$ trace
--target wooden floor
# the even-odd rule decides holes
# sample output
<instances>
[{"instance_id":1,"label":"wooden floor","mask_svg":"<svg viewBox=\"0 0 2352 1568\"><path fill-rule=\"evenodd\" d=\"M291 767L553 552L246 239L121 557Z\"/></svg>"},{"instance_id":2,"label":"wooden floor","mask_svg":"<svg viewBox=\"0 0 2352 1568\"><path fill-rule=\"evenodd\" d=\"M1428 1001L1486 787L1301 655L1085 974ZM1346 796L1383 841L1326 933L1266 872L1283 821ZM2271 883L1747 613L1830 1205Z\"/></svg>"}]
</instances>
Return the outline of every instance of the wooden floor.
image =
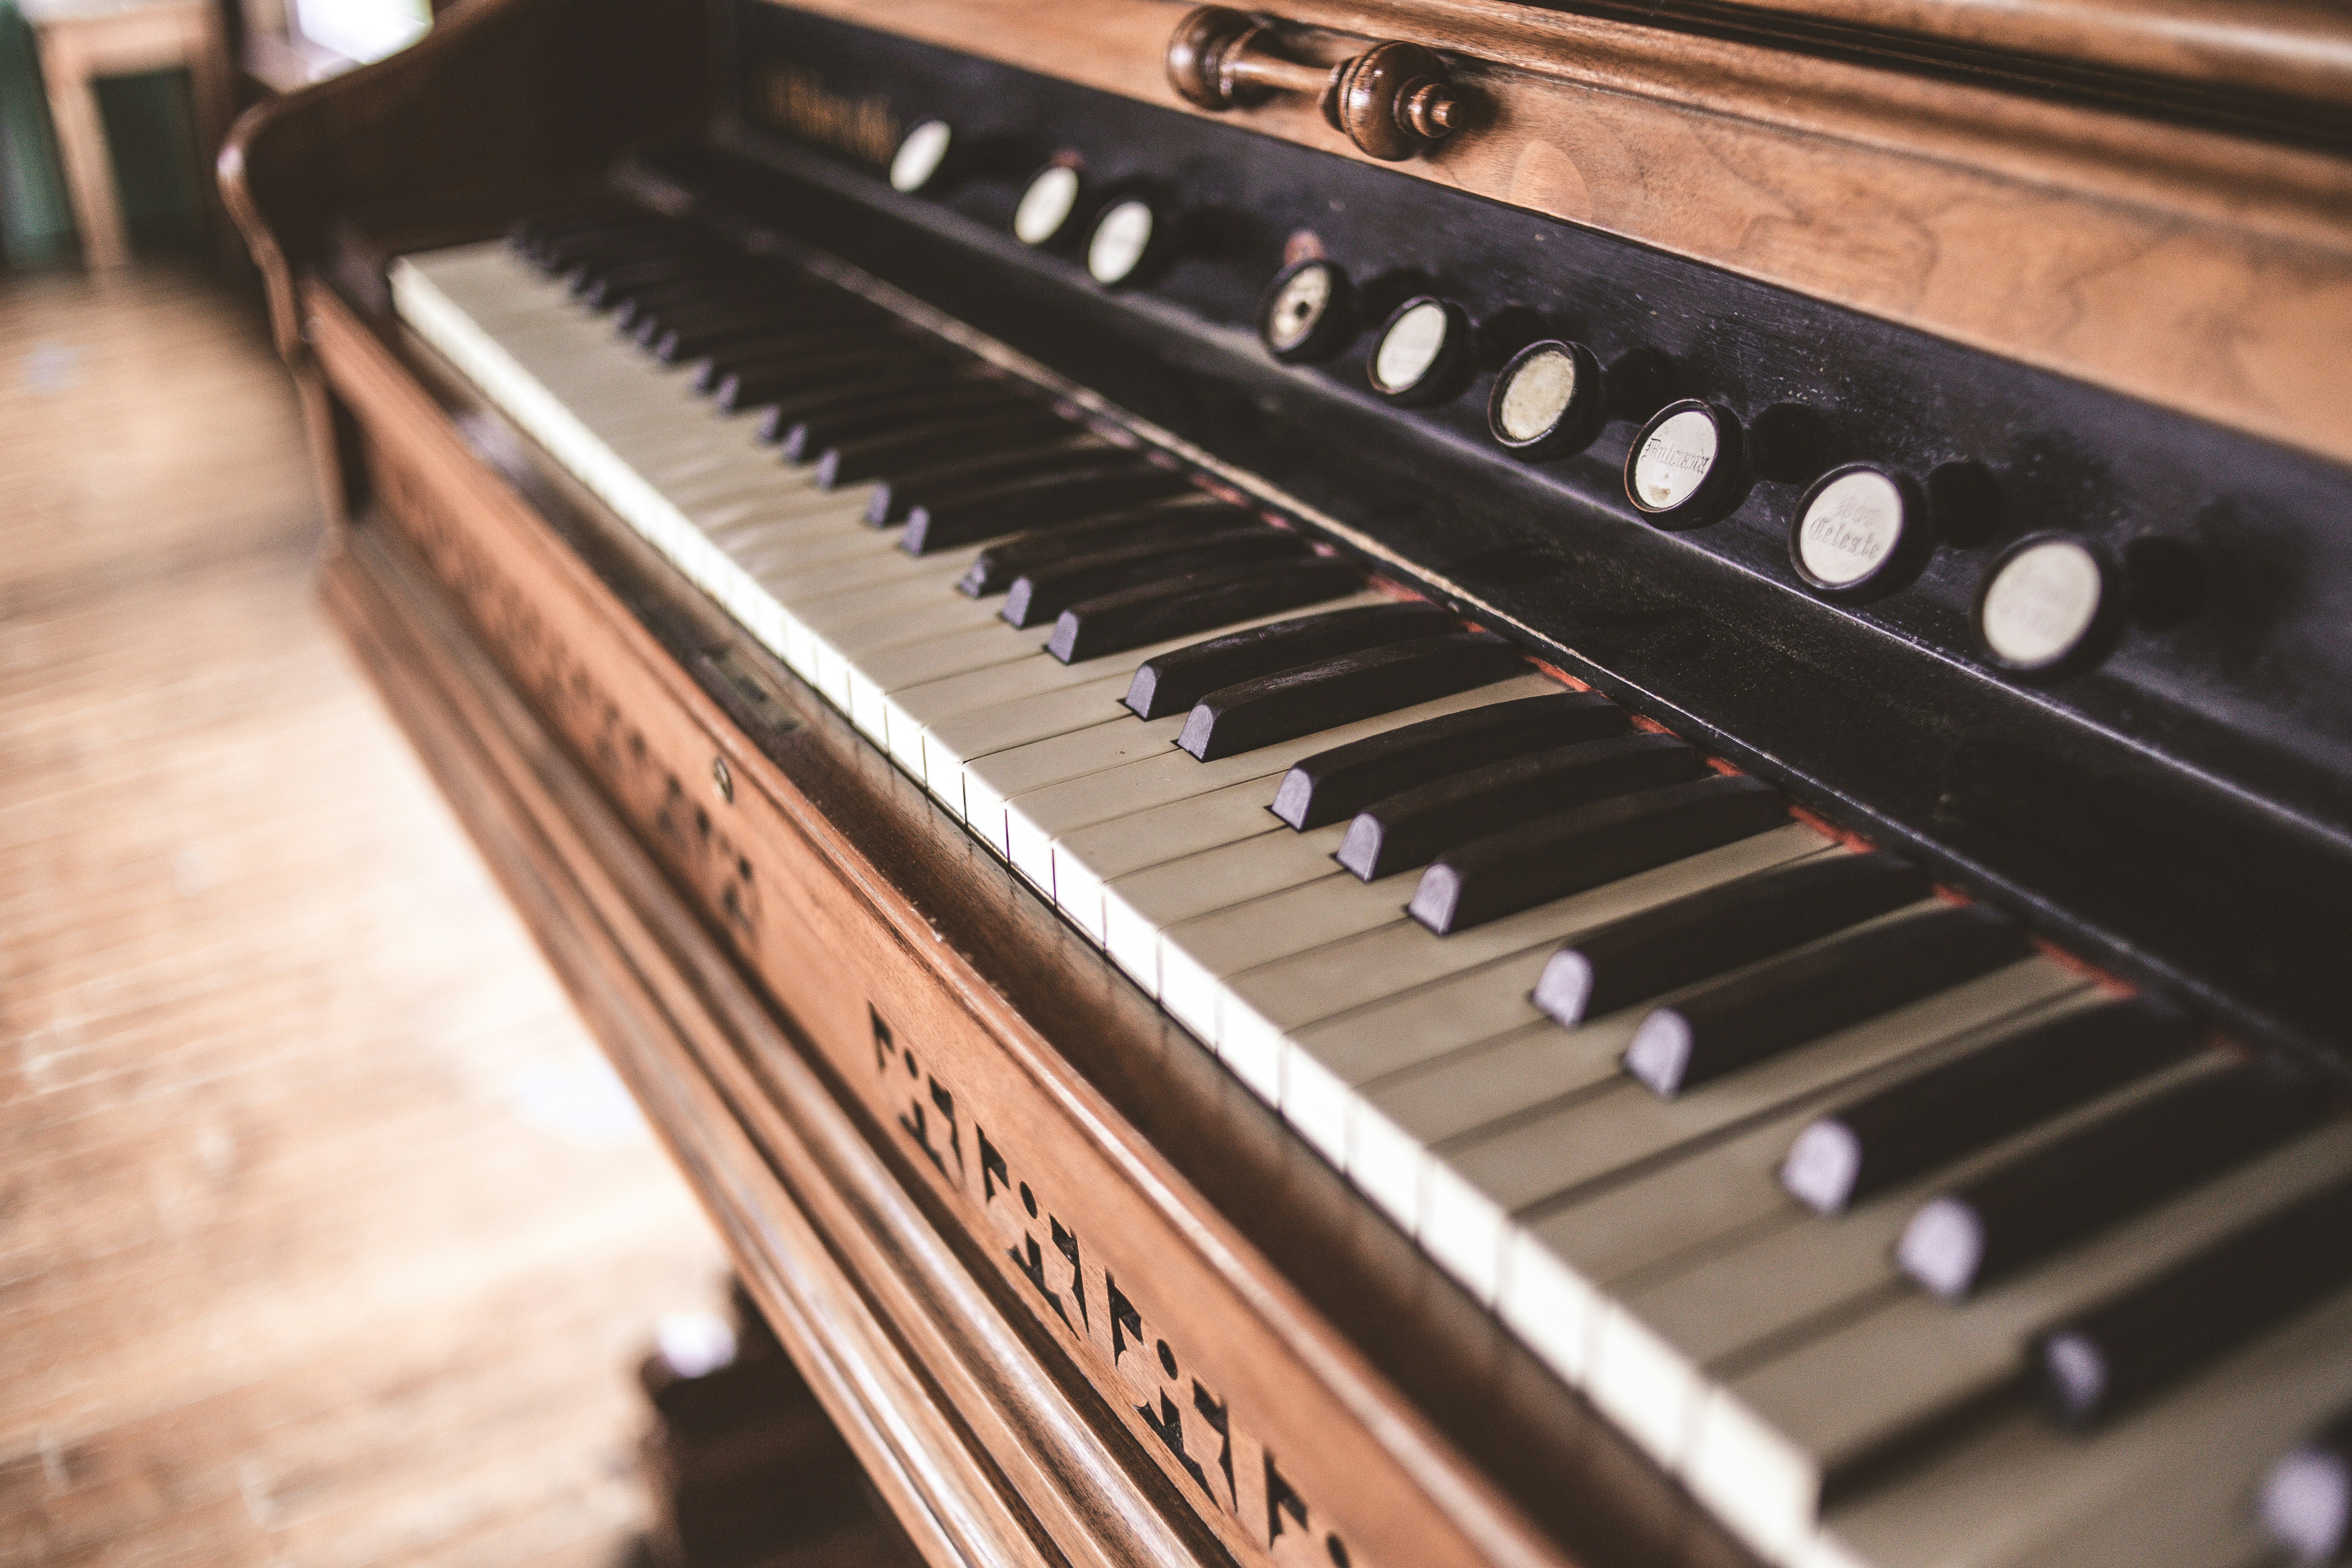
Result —
<instances>
[{"instance_id":1,"label":"wooden floor","mask_svg":"<svg viewBox=\"0 0 2352 1568\"><path fill-rule=\"evenodd\" d=\"M287 387L246 307L192 276L142 268L101 287L73 278L0 281L0 1564L612 1563L643 1513L629 1459L642 1415L629 1373L659 1311L713 1303L719 1264L709 1232L310 597L318 520Z\"/></svg>"}]
</instances>

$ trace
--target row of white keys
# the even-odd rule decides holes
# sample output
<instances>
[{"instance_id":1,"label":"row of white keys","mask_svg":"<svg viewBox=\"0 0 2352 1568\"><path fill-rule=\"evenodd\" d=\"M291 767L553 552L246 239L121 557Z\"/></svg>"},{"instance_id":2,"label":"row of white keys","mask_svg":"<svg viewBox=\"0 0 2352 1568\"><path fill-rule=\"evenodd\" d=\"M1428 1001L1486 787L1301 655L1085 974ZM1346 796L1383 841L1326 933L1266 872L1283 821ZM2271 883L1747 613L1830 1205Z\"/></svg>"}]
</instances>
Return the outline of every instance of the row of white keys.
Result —
<instances>
[{"instance_id":1,"label":"row of white keys","mask_svg":"<svg viewBox=\"0 0 2352 1568\"><path fill-rule=\"evenodd\" d=\"M1829 1509L1821 1531L1789 1556L1801 1568L2255 1568L2283 1561L2255 1525L2252 1502L2266 1468L2352 1399L2352 1293L2338 1296L2255 1340L2123 1418L2085 1436L2061 1431L2034 1411L2012 1408L1923 1463Z\"/></svg>"},{"instance_id":2,"label":"row of white keys","mask_svg":"<svg viewBox=\"0 0 2352 1568\"><path fill-rule=\"evenodd\" d=\"M577 468L624 470L625 481L604 489L628 519L773 647L798 672L877 731L877 715L851 702L852 677L866 664L953 639L983 642L1023 636L997 620L994 605L952 592L978 547L919 559L898 549L898 535L862 525L871 486L826 492L749 440L750 421L717 414L694 395L683 377L659 369L540 279L494 278L500 286L541 289L548 318L510 355L541 393L547 382L589 383L611 415L581 424L594 450ZM465 281L479 271L512 273L521 263L497 254L487 258L430 258L417 265L433 278ZM1004 648L1010 657L1035 653L1039 639L1031 632L1028 646ZM530 408L541 399L525 395L515 400ZM473 304L461 291L460 314Z\"/></svg>"},{"instance_id":3,"label":"row of white keys","mask_svg":"<svg viewBox=\"0 0 2352 1568\"><path fill-rule=\"evenodd\" d=\"M748 422L718 417L694 397L685 374L658 367L501 247L485 247L403 262L394 281L404 315L570 468L699 584L726 597L742 597L741 574L730 572L689 509L715 496L730 505L711 521L783 514L810 504L808 481L750 442ZM473 313L486 300L504 304L497 333L484 329ZM519 325L521 300L536 297L539 310L527 331ZM827 499L835 506L854 504L847 496Z\"/></svg>"},{"instance_id":4,"label":"row of white keys","mask_svg":"<svg viewBox=\"0 0 2352 1568\"><path fill-rule=\"evenodd\" d=\"M1044 654L1040 631L1005 626L993 605L952 591L978 548L919 559L898 551L896 535L861 526L870 487L824 493L747 439L748 422L713 414L678 375L659 369L514 258L498 252L424 258L420 271L460 294L460 314L475 303L467 289L498 297L499 317L515 331L510 355L533 390L519 402L536 407L551 381L583 389L591 420L565 413L595 447L587 468L619 468L623 480L605 489L634 523L800 672L960 811L967 805L966 774L976 763L990 780L1027 789L1170 751L1171 738L1132 720L1117 703L1138 664L1156 653L1199 640L1192 636L1073 667ZM1318 610L1381 602L1370 593L1214 628L1225 632Z\"/></svg>"},{"instance_id":5,"label":"row of white keys","mask_svg":"<svg viewBox=\"0 0 2352 1568\"><path fill-rule=\"evenodd\" d=\"M789 612L786 658L879 741L898 738L891 751L930 778L929 758L942 750L915 721L929 714L919 692L909 704L890 701L917 675L936 675L940 654L959 675L1020 662L997 689L967 695L975 710L949 740L955 760L1066 732L1115 716L1135 666L1152 654L1198 639L1191 636L1076 668L1045 656L1041 633L1002 626L993 603L961 597L951 592L977 549L919 560L896 551L896 536L848 528L835 526L861 517L869 491L860 489L825 505L823 521L841 538L814 538L796 520L782 526L772 517L733 530L729 552L752 568L760 584ZM664 438L694 439L693 409L686 422L663 428ZM942 777L936 787L943 798L960 805L960 779ZM1064 689L1020 707L1013 709L1027 686ZM1239 629L1302 612L1295 610L1252 618L1217 631ZM1319 609L1380 602L1376 595L1360 595Z\"/></svg>"}]
</instances>

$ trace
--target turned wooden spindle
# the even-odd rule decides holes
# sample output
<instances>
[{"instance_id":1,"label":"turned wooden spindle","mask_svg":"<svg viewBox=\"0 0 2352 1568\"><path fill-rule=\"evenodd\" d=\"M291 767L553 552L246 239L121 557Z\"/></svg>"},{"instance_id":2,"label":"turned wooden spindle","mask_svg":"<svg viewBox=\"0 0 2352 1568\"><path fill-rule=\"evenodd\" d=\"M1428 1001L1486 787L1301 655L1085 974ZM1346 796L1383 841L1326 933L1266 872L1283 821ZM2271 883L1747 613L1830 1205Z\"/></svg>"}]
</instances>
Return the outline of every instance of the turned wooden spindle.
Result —
<instances>
[{"instance_id":1,"label":"turned wooden spindle","mask_svg":"<svg viewBox=\"0 0 2352 1568\"><path fill-rule=\"evenodd\" d=\"M1406 159L1455 130L1463 106L1443 58L1423 46L1393 41L1380 44L1331 68L1286 59L1269 21L1223 6L1202 6L1186 15L1171 38L1166 64L1171 86L1188 101L1211 111L1250 106L1281 92L1314 93L1326 120L1372 157L1392 162Z\"/></svg>"}]
</instances>

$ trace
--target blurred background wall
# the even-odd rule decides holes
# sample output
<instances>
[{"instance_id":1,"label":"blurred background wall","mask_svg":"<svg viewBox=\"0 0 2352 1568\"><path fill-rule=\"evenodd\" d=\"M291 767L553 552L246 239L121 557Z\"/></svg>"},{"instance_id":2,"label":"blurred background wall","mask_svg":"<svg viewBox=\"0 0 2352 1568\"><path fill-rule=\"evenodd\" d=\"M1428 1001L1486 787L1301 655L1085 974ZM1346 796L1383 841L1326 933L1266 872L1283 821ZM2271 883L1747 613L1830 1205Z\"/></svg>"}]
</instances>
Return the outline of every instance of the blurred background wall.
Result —
<instances>
[{"instance_id":1,"label":"blurred background wall","mask_svg":"<svg viewBox=\"0 0 2352 1568\"><path fill-rule=\"evenodd\" d=\"M97 86L124 214L133 244L152 247L198 240L203 222L185 73L163 71L102 79ZM32 33L15 0L0 0L0 258L14 267L39 267L70 258L76 238Z\"/></svg>"}]
</instances>

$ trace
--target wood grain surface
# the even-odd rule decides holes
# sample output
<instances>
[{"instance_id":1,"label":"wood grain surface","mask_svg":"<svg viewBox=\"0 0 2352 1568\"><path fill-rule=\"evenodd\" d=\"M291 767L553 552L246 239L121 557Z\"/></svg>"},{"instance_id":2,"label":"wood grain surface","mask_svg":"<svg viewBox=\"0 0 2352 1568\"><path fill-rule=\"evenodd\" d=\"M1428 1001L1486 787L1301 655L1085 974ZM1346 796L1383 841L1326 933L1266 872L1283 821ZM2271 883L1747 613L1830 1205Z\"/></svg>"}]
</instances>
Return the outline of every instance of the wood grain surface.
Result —
<instances>
[{"instance_id":1,"label":"wood grain surface","mask_svg":"<svg viewBox=\"0 0 2352 1568\"><path fill-rule=\"evenodd\" d=\"M715 1302L720 1254L683 1185L627 1110L576 1016L310 601L320 519L284 375L247 308L197 279L137 268L103 282L40 278L0 284L0 1564L558 1563L596 1568L617 1560L645 1515L628 1463L644 1416L629 1370L660 1310Z\"/></svg>"}]
</instances>

